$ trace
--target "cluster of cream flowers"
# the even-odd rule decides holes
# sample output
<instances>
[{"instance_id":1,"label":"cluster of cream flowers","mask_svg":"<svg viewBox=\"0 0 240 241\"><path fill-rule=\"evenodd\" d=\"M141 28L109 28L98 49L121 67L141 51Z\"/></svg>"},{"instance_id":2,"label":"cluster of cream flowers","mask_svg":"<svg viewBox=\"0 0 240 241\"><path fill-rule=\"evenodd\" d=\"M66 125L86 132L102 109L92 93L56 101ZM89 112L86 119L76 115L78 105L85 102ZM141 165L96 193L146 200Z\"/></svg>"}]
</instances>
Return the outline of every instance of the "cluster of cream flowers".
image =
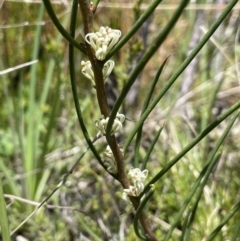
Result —
<instances>
[{"instance_id":1,"label":"cluster of cream flowers","mask_svg":"<svg viewBox=\"0 0 240 241\"><path fill-rule=\"evenodd\" d=\"M105 166L107 167L107 171L111 173L116 174L117 172L117 165L115 160L111 149L109 145L108 145L105 151L102 156L102 160ZM120 150L123 154L123 150L121 149Z\"/></svg>"},{"instance_id":2,"label":"cluster of cream flowers","mask_svg":"<svg viewBox=\"0 0 240 241\"><path fill-rule=\"evenodd\" d=\"M98 32L90 33L89 33L85 36L85 40L95 51L95 55L98 60L104 60L109 52L118 41L121 35L121 31L120 30L112 29L108 27L105 27L101 26ZM94 87L95 85L95 80L93 71L92 66L90 61L81 61L83 75L89 79L90 79L93 84ZM113 69L115 65L114 61L110 60L107 60L102 69L104 81L106 81Z\"/></svg>"},{"instance_id":3,"label":"cluster of cream flowers","mask_svg":"<svg viewBox=\"0 0 240 241\"><path fill-rule=\"evenodd\" d=\"M92 66L90 61L81 61L82 68L82 72L84 76L91 80L91 81L94 87L95 85L95 80L93 71ZM115 65L114 61L110 60L108 60L104 65L102 71L104 80L105 82L111 73Z\"/></svg>"},{"instance_id":4,"label":"cluster of cream flowers","mask_svg":"<svg viewBox=\"0 0 240 241\"><path fill-rule=\"evenodd\" d=\"M85 39L86 41L95 51L96 58L99 60L104 60L106 56L117 42L118 42L121 35L121 31L116 29L112 29L108 27L102 27L104 26L100 27L99 31L94 33L90 33L85 36Z\"/></svg>"},{"instance_id":5,"label":"cluster of cream flowers","mask_svg":"<svg viewBox=\"0 0 240 241\"><path fill-rule=\"evenodd\" d=\"M116 133L122 129L122 123L124 122L125 118L126 117L122 114L117 113L116 118L114 120L113 127L112 125L111 135L112 135ZM109 119L109 117L105 118L102 116L101 116L100 120L95 121L95 124L96 126L103 135L106 135L106 130Z\"/></svg>"},{"instance_id":6,"label":"cluster of cream flowers","mask_svg":"<svg viewBox=\"0 0 240 241\"><path fill-rule=\"evenodd\" d=\"M144 182L148 175L148 170L146 170L146 169L142 171L138 168L131 168L128 174L128 176L130 180L132 185L130 185L128 189L124 189L123 192L122 196L123 200L128 201L129 201L128 195L129 196L139 196L139 195L144 189Z\"/></svg>"}]
</instances>

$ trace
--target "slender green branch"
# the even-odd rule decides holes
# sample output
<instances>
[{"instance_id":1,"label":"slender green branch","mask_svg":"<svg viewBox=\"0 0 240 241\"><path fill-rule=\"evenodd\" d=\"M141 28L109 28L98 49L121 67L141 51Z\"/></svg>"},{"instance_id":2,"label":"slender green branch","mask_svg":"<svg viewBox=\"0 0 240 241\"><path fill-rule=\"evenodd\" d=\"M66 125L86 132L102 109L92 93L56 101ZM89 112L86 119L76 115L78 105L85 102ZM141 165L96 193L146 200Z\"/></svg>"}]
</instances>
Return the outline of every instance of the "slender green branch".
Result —
<instances>
[{"instance_id":1,"label":"slender green branch","mask_svg":"<svg viewBox=\"0 0 240 241\"><path fill-rule=\"evenodd\" d=\"M209 241L213 240L218 233L222 228L230 219L234 214L240 210L240 202L238 202L230 212L227 216L226 214L226 216L214 230L205 240L205 241Z\"/></svg>"},{"instance_id":2,"label":"slender green branch","mask_svg":"<svg viewBox=\"0 0 240 241\"><path fill-rule=\"evenodd\" d=\"M139 29L148 18L151 15L162 0L154 0L146 10L135 23L129 32L116 44L112 50L106 57L105 61L109 60L112 56L122 48L130 39Z\"/></svg>"},{"instance_id":3,"label":"slender green branch","mask_svg":"<svg viewBox=\"0 0 240 241\"><path fill-rule=\"evenodd\" d=\"M134 228L135 232L139 238L144 239L142 240L147 240L147 238L141 234L140 233L139 228L138 230L138 225L139 217L142 211L152 196L155 190L155 186L153 185L151 185L151 187L149 191L143 199L138 207L138 210L137 208L136 213L134 219Z\"/></svg>"},{"instance_id":4,"label":"slender green branch","mask_svg":"<svg viewBox=\"0 0 240 241\"><path fill-rule=\"evenodd\" d=\"M85 48L74 39L64 28L59 21L52 7L50 0L43 0L43 2L48 13L52 21L55 26L65 39L75 47L81 51L82 53L86 54L86 52Z\"/></svg>"},{"instance_id":5,"label":"slender green branch","mask_svg":"<svg viewBox=\"0 0 240 241\"><path fill-rule=\"evenodd\" d=\"M235 231L234 229L234 234L231 240L232 241L237 241L237 240L240 235L240 220L239 220L237 225L236 226Z\"/></svg>"},{"instance_id":6,"label":"slender green branch","mask_svg":"<svg viewBox=\"0 0 240 241\"><path fill-rule=\"evenodd\" d=\"M153 177L145 187L145 189L141 195L142 195L148 190L149 190L151 184L153 184L157 181L173 166L188 152L198 143L209 133L224 120L235 111L240 108L240 101L239 101L226 111L214 121L204 130L195 138L194 138L192 142L190 143L180 152L161 170L158 174Z\"/></svg>"},{"instance_id":7,"label":"slender green branch","mask_svg":"<svg viewBox=\"0 0 240 241\"><path fill-rule=\"evenodd\" d=\"M3 240L6 241L10 241L10 233L9 229L8 218L7 214L6 205L4 197L3 189L2 184L2 177L0 177L0 214L1 212L0 220L0 224L2 235Z\"/></svg>"},{"instance_id":8,"label":"slender green branch","mask_svg":"<svg viewBox=\"0 0 240 241\"><path fill-rule=\"evenodd\" d=\"M142 170L146 169L147 163L149 159L153 149L155 145L156 144L159 137L162 131L164 126L163 127L162 125L156 133L153 140L152 141L147 151L146 157L145 155L142 165L142 169L141 167Z\"/></svg>"},{"instance_id":9,"label":"slender green branch","mask_svg":"<svg viewBox=\"0 0 240 241\"><path fill-rule=\"evenodd\" d=\"M209 30L191 53L185 60L179 68L171 77L166 84L155 98L141 117L134 127L134 128L130 134L129 134L127 139L125 143L125 149L129 145L137 132L139 128L143 123L150 113L161 99L168 90L180 75L186 68L189 64L195 57L213 34L226 17L239 0L232 0ZM119 107L119 103L116 103L116 108L118 109ZM116 113L112 111L112 112L111 116ZM110 120L109 122L109 126L111 124Z\"/></svg>"},{"instance_id":10,"label":"slender green branch","mask_svg":"<svg viewBox=\"0 0 240 241\"><path fill-rule=\"evenodd\" d=\"M147 94L144 102L143 105L141 113L141 116L147 108L149 104L153 93L156 85L159 79L160 75L162 72L163 68L165 65L168 58L164 61L164 62L160 67L157 72L153 81ZM138 166L139 158L139 153L140 143L142 135L142 133L143 123L139 128L137 135L135 147L134 164L135 168L136 167ZM126 150L125 145L124 147L124 153Z\"/></svg>"},{"instance_id":11,"label":"slender green branch","mask_svg":"<svg viewBox=\"0 0 240 241\"><path fill-rule=\"evenodd\" d=\"M128 80L116 102L112 110L108 124L106 132L107 137L108 136L110 135L112 126L117 113L129 90L133 84L139 74L143 69L153 55L166 38L181 15L189 1L190 0L182 0L178 8L173 15L166 26L151 45L146 52L130 76Z\"/></svg>"}]
</instances>

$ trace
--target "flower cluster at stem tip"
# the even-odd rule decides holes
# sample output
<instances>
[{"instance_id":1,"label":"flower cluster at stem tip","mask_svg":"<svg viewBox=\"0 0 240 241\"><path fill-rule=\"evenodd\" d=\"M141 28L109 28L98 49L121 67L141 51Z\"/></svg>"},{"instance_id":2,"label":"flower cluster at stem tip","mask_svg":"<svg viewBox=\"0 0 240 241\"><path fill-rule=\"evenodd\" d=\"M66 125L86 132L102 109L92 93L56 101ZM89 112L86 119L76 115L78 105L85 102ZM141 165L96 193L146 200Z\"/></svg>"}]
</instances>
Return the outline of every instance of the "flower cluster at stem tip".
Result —
<instances>
[{"instance_id":1,"label":"flower cluster at stem tip","mask_svg":"<svg viewBox=\"0 0 240 241\"><path fill-rule=\"evenodd\" d=\"M129 200L128 196L139 196L139 195L144 189L144 182L148 175L148 170L146 170L146 169L142 171L138 168L131 168L128 173L128 176L130 180L132 185L130 185L128 189L124 189L122 196L122 199L126 201L130 201Z\"/></svg>"},{"instance_id":2,"label":"flower cluster at stem tip","mask_svg":"<svg viewBox=\"0 0 240 241\"><path fill-rule=\"evenodd\" d=\"M105 59L107 54L108 54L115 44L118 42L121 35L121 31L116 29L112 29L108 27L105 27L101 26L98 32L90 33L88 33L85 37L85 41L94 49L96 58L101 61ZM93 71L92 66L90 61L81 61L83 75L89 79L90 79L93 84L94 87L95 85L95 80ZM108 60L104 65L102 70L103 76L104 81L106 81L113 69L115 65L114 61L110 60Z\"/></svg>"},{"instance_id":3,"label":"flower cluster at stem tip","mask_svg":"<svg viewBox=\"0 0 240 241\"><path fill-rule=\"evenodd\" d=\"M108 27L102 27L104 26L100 27L99 31L94 33L88 33L85 37L86 42L95 50L95 54L97 59L100 60L104 60L106 56L117 42L118 42L121 35L121 31L116 29L112 29Z\"/></svg>"},{"instance_id":4,"label":"flower cluster at stem tip","mask_svg":"<svg viewBox=\"0 0 240 241\"><path fill-rule=\"evenodd\" d=\"M93 71L92 66L90 61L81 61L82 68L82 72L84 76L91 80L91 81L94 87L95 85L95 80ZM104 82L105 82L111 73L115 65L114 61L110 60L108 60L104 65L102 70Z\"/></svg>"}]
</instances>

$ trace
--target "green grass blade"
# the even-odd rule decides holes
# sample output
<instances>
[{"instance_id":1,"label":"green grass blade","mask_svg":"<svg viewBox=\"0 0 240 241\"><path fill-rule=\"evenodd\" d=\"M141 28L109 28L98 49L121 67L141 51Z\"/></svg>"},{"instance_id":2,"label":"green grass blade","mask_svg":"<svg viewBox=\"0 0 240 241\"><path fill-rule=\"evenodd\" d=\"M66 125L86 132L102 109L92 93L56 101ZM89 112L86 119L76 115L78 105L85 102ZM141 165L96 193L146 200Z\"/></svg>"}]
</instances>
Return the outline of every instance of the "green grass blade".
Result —
<instances>
[{"instance_id":1,"label":"green grass blade","mask_svg":"<svg viewBox=\"0 0 240 241\"><path fill-rule=\"evenodd\" d=\"M2 74L1 77L2 87L5 101L6 101L8 107L7 116L11 132L12 136L12 141L14 149L13 152L15 158L15 160L17 156L16 151L17 148L16 147L17 145L15 135L15 124L13 120L14 120L14 104L11 98L10 97L8 84L8 80L5 74ZM0 57L0 69L5 69L4 66L2 59Z\"/></svg>"},{"instance_id":2,"label":"green grass blade","mask_svg":"<svg viewBox=\"0 0 240 241\"><path fill-rule=\"evenodd\" d=\"M82 53L86 54L86 51L83 46L76 41L63 27L56 16L51 4L50 0L43 0L44 5L49 15L55 26L65 39L75 47L81 51Z\"/></svg>"},{"instance_id":3,"label":"green grass blade","mask_svg":"<svg viewBox=\"0 0 240 241\"><path fill-rule=\"evenodd\" d=\"M142 170L146 169L147 163L149 159L153 149L158 140L161 133L163 129L163 125L162 128L161 126L155 135L154 139L152 141L150 146L149 147L145 157L143 161L142 168L141 168Z\"/></svg>"},{"instance_id":4,"label":"green grass blade","mask_svg":"<svg viewBox=\"0 0 240 241\"><path fill-rule=\"evenodd\" d=\"M168 232L166 236L165 237L164 241L168 241L170 238L173 231L177 226L181 218L183 213L190 202L197 189L206 173L210 164L210 161L208 160L201 171L199 176L192 187L188 196L184 202L181 206L181 208L176 216L175 220ZM187 225L187 220L185 220L184 223L183 227L183 231L184 233L185 225ZM217 157L220 157L220 154L218 154Z\"/></svg>"},{"instance_id":5,"label":"green grass blade","mask_svg":"<svg viewBox=\"0 0 240 241\"><path fill-rule=\"evenodd\" d=\"M12 138L12 142L14 145L14 150L15 148L16 145L15 140L15 130L13 120L14 119L13 115L14 109L13 102L10 98L7 81L6 75L1 75L1 78L4 96L6 102L8 107L8 121L9 121ZM10 168L5 165L5 162L3 158L2 159L0 162L0 173L1 171L4 175L8 184L5 185L4 189L10 193L12 193L15 195L20 195L19 188L18 190L18 185L13 179L14 173L10 172L13 171L8 169ZM4 67L2 59L0 57L0 69L4 69ZM9 159L6 159L6 163L10 161L10 157ZM16 152L14 151L14 157L16 157ZM2 145L1 141L0 144L1 145ZM3 155L5 156L4 152Z\"/></svg>"},{"instance_id":6,"label":"green grass blade","mask_svg":"<svg viewBox=\"0 0 240 241\"><path fill-rule=\"evenodd\" d=\"M171 76L167 83L162 89L158 95L156 96L147 109L136 124L132 131L129 135L125 144L127 147L137 132L139 128L143 123L150 113L165 94L180 75L186 68L189 64L195 57L202 48L213 34L226 17L239 0L232 0L225 9L209 30L191 53L185 60L175 73ZM108 130L111 130L112 123L111 116L108 124L108 125L110 129ZM116 105L117 111L120 106L117 100ZM115 110L113 113L113 110L111 115L115 118Z\"/></svg>"},{"instance_id":7,"label":"green grass blade","mask_svg":"<svg viewBox=\"0 0 240 241\"><path fill-rule=\"evenodd\" d=\"M237 240L240 235L240 220L239 222L236 226L233 237L232 237L231 241L237 241Z\"/></svg>"},{"instance_id":8,"label":"green grass blade","mask_svg":"<svg viewBox=\"0 0 240 241\"><path fill-rule=\"evenodd\" d=\"M84 218L79 217L81 218L78 219L81 225L81 229L85 230L85 232L87 232L91 238L91 240L96 241L102 241L102 239L96 234L95 233L92 229L91 231L91 227L87 224L86 223L83 219Z\"/></svg>"},{"instance_id":9,"label":"green grass blade","mask_svg":"<svg viewBox=\"0 0 240 241\"><path fill-rule=\"evenodd\" d=\"M209 160L213 160L210 165L206 174L203 179L203 180L200 185L199 190L197 195L196 200L194 204L192 209L188 212L192 213L189 216L188 228L190 228L194 220L199 201L200 201L203 191L204 188L214 167L219 159L214 157L222 144L223 144L223 142L226 138L234 123L238 117L239 116L239 112L237 112L230 122L228 124L222 135L217 141L215 146L212 152L210 153Z\"/></svg>"},{"instance_id":10,"label":"green grass blade","mask_svg":"<svg viewBox=\"0 0 240 241\"><path fill-rule=\"evenodd\" d=\"M41 170L41 177L38 181L38 185L36 190L34 200L38 202L39 201L40 201L42 197L44 192L46 189L46 184L52 172L52 170L48 168L48 169Z\"/></svg>"},{"instance_id":11,"label":"green grass blade","mask_svg":"<svg viewBox=\"0 0 240 241\"><path fill-rule=\"evenodd\" d=\"M45 170L44 165L45 167L45 155L47 154L49 141L50 141L52 131L54 127L56 114L59 106L59 99L60 85L61 83L59 75L58 77L58 81L57 81L55 90L56 90L54 98L52 105L52 110L51 115L50 115L46 134L43 141L43 144L41 156L39 159L39 163L36 167L41 170L41 172L37 174L37 186L35 194L34 200L39 201L42 195L45 186L47 181L50 174L50 170ZM41 113L41 118L42 116L42 111Z\"/></svg>"},{"instance_id":12,"label":"green grass blade","mask_svg":"<svg viewBox=\"0 0 240 241\"><path fill-rule=\"evenodd\" d=\"M182 232L182 240L190 240L191 229L194 219L197 209L203 190L204 186L205 186L212 171L214 167L218 161L221 154L220 153L213 158L214 159L209 159L211 162L203 179L199 188L198 194L196 198L196 200L192 208L188 211L186 219L186 226L184 232ZM185 234L186 232L186 236Z\"/></svg>"},{"instance_id":13,"label":"green grass blade","mask_svg":"<svg viewBox=\"0 0 240 241\"><path fill-rule=\"evenodd\" d=\"M107 138L110 138L110 135L113 123L117 113L129 90L133 84L140 72L141 72L148 62L153 55L161 45L168 35L173 28L179 18L187 5L189 1L190 0L182 0L179 6L165 27L160 33L155 40L150 46L140 61L137 65L132 73L129 78L126 84L123 88L111 112L106 131Z\"/></svg>"},{"instance_id":14,"label":"green grass blade","mask_svg":"<svg viewBox=\"0 0 240 241\"><path fill-rule=\"evenodd\" d=\"M49 141L50 141L52 131L54 127L54 123L56 115L59 105L59 93L60 83L61 85L59 74L58 76L53 101L54 102L50 104L52 108L52 110L50 116L48 119L47 131L45 137L44 135L43 145L42 145L40 157L36 166L36 168L43 170L45 163L45 155L47 154ZM37 123L36 126L40 126L42 122L44 113L45 112L41 111L43 106L47 104L47 98L49 94L51 84L53 80L54 74L55 72L60 74L60 70L59 65L57 70L58 71L54 71L56 64L56 60L52 58L51 58L49 62L43 87L38 105L39 112L38 113ZM44 185L43 181L41 181L42 171L38 173L37 178L36 190L35 190L38 194L34 195L37 201L41 196L41 192L38 190L42 190L42 188L39 189L38 184L41 182L41 185ZM36 131L35 139L35 143L36 149L39 145L40 140L41 141L40 137L40 133L41 131L39 127ZM59 33L57 36L56 40L56 44L58 45L62 39L62 35ZM67 25L68 20L68 16L67 15L63 21L63 26Z\"/></svg>"},{"instance_id":15,"label":"green grass blade","mask_svg":"<svg viewBox=\"0 0 240 241\"><path fill-rule=\"evenodd\" d=\"M189 234L188 233L185 235L187 228L187 221L189 217L188 215L190 214L187 214L182 226L182 234L180 238L180 241L185 241L187 240L183 238L185 237ZM181 218L180 216L178 220ZM172 230L172 226L171 224L171 228ZM168 239L170 238L169 236ZM174 223L175 225L175 222Z\"/></svg>"},{"instance_id":16,"label":"green grass blade","mask_svg":"<svg viewBox=\"0 0 240 241\"><path fill-rule=\"evenodd\" d=\"M168 58L167 58L160 67L157 72L153 81L147 94L144 102L143 105L141 113L141 116L147 108L149 104L153 93L156 85L157 83ZM136 167L138 166L139 158L139 151L142 134L142 129L143 125L140 127L137 134L135 146L134 165ZM128 147L124 145L124 151L125 153Z\"/></svg>"},{"instance_id":17,"label":"green grass blade","mask_svg":"<svg viewBox=\"0 0 240 241\"><path fill-rule=\"evenodd\" d=\"M9 227L8 222L8 218L7 214L5 201L4 196L2 184L2 180L0 177L0 215L0 222L2 237L4 241L9 241L11 240L10 237Z\"/></svg>"},{"instance_id":18,"label":"green grass blade","mask_svg":"<svg viewBox=\"0 0 240 241\"><path fill-rule=\"evenodd\" d=\"M4 175L6 181L6 185L4 182L4 188L5 192L10 193L16 196L20 196L21 195L19 189L19 185L14 178L14 174L13 170L9 169L9 167L4 164L4 160L1 160L0 163L0 170Z\"/></svg>"},{"instance_id":19,"label":"green grass blade","mask_svg":"<svg viewBox=\"0 0 240 241\"><path fill-rule=\"evenodd\" d=\"M199 191L197 197L196 196L196 201L192 209L187 213L187 217L190 221L184 223L189 224L186 226L186 230L183 230L182 235L182 240L186 240L184 238L185 233L190 234L189 228L193 222L195 213L197 209L198 203L201 197L204 187L205 186L212 171L218 160L219 160L220 154L216 154L218 150L227 136L233 125L239 115L238 111L236 114L229 123L227 127L222 135L220 139L219 138L214 149L211 153L207 161L194 185L191 190L188 197L187 198L184 202L182 206L182 207L178 213L174 223L172 224L170 229L165 238L164 241L168 241L170 238L173 231L177 225L181 218L183 213L193 196L199 185L200 185Z\"/></svg>"},{"instance_id":20,"label":"green grass blade","mask_svg":"<svg viewBox=\"0 0 240 241\"><path fill-rule=\"evenodd\" d=\"M230 212L220 223L214 230L205 240L206 241L210 241L214 239L215 237L229 220L230 220L233 215L240 210L240 202L238 202Z\"/></svg>"},{"instance_id":21,"label":"green grass blade","mask_svg":"<svg viewBox=\"0 0 240 241\"><path fill-rule=\"evenodd\" d=\"M32 65L30 73L30 77L29 100L29 106L27 116L27 121L28 125L27 130L27 139L25 145L25 149L26 153L23 165L25 173L29 172L36 168L36 144L35 140L36 134L35 130L39 127L35 125L37 122L36 118L37 108L35 97L36 99L36 94L37 70L37 65ZM31 200L33 199L36 185L36 178L33 174L33 176L28 176L24 181L24 189L26 197ZM38 54L40 43L40 38L42 25L38 25L36 28L35 38L34 39L32 59L38 59ZM42 3L39 11L38 22L42 21L44 12L44 7Z\"/></svg>"},{"instance_id":22,"label":"green grass blade","mask_svg":"<svg viewBox=\"0 0 240 241\"><path fill-rule=\"evenodd\" d=\"M22 160L25 160L25 155L24 138L24 109L20 100L23 100L23 76L21 73L21 80L19 85L18 96L18 102L17 100L16 106L17 120L16 120L18 124L17 123L16 127L18 138L20 150L20 155Z\"/></svg>"}]
</instances>

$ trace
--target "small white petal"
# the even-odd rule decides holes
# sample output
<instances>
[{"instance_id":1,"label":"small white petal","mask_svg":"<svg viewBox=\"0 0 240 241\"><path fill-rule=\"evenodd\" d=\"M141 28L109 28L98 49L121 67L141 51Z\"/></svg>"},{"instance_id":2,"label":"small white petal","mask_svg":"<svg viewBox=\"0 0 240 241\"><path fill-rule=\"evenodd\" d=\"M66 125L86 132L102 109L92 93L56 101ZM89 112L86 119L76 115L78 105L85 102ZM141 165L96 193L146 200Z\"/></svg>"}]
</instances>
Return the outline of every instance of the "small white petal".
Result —
<instances>
[{"instance_id":1,"label":"small white petal","mask_svg":"<svg viewBox=\"0 0 240 241\"><path fill-rule=\"evenodd\" d=\"M97 44L96 44L98 37L95 33L89 33L85 36L85 40L95 51L97 46Z\"/></svg>"},{"instance_id":2,"label":"small white petal","mask_svg":"<svg viewBox=\"0 0 240 241\"><path fill-rule=\"evenodd\" d=\"M103 70L103 77L105 81L107 78L108 78L112 71L115 65L114 61L110 60L108 60L104 65L102 72ZM118 119L118 116L117 117Z\"/></svg>"},{"instance_id":3,"label":"small white petal","mask_svg":"<svg viewBox=\"0 0 240 241\"><path fill-rule=\"evenodd\" d=\"M125 119L125 115L117 113L116 118L118 118L121 122L122 123L123 123Z\"/></svg>"}]
</instances>

